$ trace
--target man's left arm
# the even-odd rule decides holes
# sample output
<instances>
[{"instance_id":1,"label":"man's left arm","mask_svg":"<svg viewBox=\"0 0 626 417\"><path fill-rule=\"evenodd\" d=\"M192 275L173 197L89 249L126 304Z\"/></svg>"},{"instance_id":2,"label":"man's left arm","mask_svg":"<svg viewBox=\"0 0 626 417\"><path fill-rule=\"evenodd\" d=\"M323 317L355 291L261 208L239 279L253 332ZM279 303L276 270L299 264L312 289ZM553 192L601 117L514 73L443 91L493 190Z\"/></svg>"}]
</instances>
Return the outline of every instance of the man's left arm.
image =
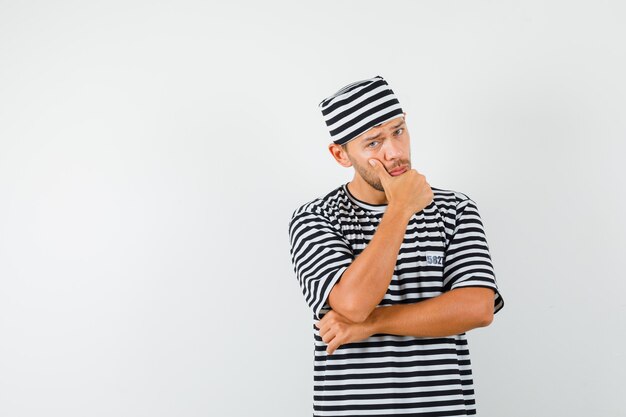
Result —
<instances>
[{"instance_id":1,"label":"man's left arm","mask_svg":"<svg viewBox=\"0 0 626 417\"><path fill-rule=\"evenodd\" d=\"M426 337L442 337L460 334L475 328L488 326L493 321L494 307L494 290L490 288L476 287L463 287L446 292L436 297L412 304L399 304L388 306L381 306L375 309L363 323L354 323L332 310L323 317L316 325L320 330L320 335L328 346L327 351L330 355L341 345L362 340L375 334L391 334L403 336Z\"/></svg>"},{"instance_id":2,"label":"man's left arm","mask_svg":"<svg viewBox=\"0 0 626 417\"><path fill-rule=\"evenodd\" d=\"M492 322L494 313L494 290L490 288L474 287L465 287L451 290L436 297L412 304L403 304L388 306L382 306L374 310L367 320L372 334L381 333L419 337L444 337L463 333L475 328L488 326Z\"/></svg>"}]
</instances>

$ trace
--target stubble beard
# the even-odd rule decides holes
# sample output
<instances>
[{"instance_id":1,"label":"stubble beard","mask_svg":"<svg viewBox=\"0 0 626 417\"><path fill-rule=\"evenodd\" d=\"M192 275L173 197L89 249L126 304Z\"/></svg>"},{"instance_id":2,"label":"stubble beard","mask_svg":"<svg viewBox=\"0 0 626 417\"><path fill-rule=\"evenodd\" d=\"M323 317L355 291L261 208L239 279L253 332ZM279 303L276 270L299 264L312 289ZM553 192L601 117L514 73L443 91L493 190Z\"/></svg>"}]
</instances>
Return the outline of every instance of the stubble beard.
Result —
<instances>
[{"instance_id":1,"label":"stubble beard","mask_svg":"<svg viewBox=\"0 0 626 417\"><path fill-rule=\"evenodd\" d=\"M384 192L384 188L376 173L373 168L368 168L354 161L348 156L353 165L355 169L364 180L373 188L379 191ZM404 165L407 165L407 169L411 169L410 156L409 159L405 161L400 161L394 165L391 169Z\"/></svg>"}]
</instances>

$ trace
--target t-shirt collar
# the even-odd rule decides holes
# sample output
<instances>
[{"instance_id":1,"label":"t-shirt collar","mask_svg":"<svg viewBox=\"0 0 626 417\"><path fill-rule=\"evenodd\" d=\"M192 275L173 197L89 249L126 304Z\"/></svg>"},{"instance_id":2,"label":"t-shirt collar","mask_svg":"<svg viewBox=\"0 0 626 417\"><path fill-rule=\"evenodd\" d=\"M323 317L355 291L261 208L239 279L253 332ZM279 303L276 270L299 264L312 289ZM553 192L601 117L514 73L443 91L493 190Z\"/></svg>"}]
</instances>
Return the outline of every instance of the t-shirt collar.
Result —
<instances>
[{"instance_id":1,"label":"t-shirt collar","mask_svg":"<svg viewBox=\"0 0 626 417\"><path fill-rule=\"evenodd\" d=\"M385 212L388 204L370 204L358 199L353 195L351 193L348 188L347 183L341 185L346 194L354 204L366 210L374 212Z\"/></svg>"}]
</instances>

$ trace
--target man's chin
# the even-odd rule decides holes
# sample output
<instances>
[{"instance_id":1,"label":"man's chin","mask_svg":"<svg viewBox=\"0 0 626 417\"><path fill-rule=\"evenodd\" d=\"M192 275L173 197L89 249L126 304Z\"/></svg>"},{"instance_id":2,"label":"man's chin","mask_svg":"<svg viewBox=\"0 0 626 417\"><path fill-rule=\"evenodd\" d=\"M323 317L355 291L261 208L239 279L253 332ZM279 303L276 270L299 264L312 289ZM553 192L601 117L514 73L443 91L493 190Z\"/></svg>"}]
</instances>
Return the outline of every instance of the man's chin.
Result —
<instances>
[{"instance_id":1,"label":"man's chin","mask_svg":"<svg viewBox=\"0 0 626 417\"><path fill-rule=\"evenodd\" d=\"M378 191L384 192L384 187L379 183L369 183L369 185L373 188Z\"/></svg>"}]
</instances>

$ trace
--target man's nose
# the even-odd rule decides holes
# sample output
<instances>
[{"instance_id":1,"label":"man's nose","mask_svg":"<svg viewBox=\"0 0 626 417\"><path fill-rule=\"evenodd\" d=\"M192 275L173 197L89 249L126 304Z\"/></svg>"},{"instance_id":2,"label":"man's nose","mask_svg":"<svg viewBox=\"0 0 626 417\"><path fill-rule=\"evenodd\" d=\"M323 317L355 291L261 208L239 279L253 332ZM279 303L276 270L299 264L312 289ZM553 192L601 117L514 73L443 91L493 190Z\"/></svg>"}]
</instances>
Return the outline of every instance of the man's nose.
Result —
<instances>
[{"instance_id":1,"label":"man's nose","mask_svg":"<svg viewBox=\"0 0 626 417\"><path fill-rule=\"evenodd\" d=\"M391 140L387 140L385 144L385 158L388 160L394 160L400 158L402 155L402 151L400 147L400 144Z\"/></svg>"}]
</instances>

